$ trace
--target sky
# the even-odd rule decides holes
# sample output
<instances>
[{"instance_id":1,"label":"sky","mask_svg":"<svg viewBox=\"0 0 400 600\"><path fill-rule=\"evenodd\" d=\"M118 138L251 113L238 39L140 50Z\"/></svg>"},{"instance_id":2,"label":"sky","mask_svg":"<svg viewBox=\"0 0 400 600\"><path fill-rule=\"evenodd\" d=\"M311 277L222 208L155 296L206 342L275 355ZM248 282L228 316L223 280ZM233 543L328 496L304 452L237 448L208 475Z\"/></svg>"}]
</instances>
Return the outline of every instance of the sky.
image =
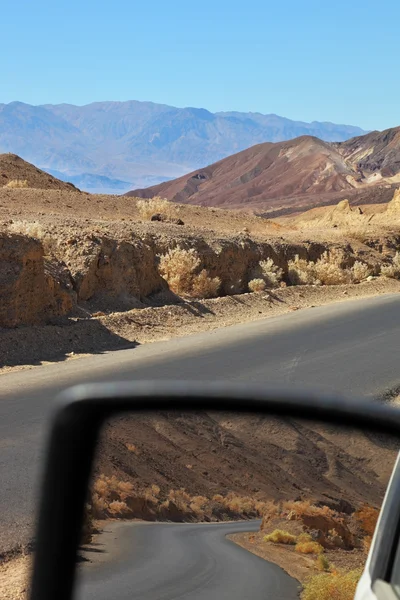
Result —
<instances>
[{"instance_id":1,"label":"sky","mask_svg":"<svg viewBox=\"0 0 400 600\"><path fill-rule=\"evenodd\" d=\"M31 104L61 103L84 104L96 101L146 100L180 107L189 106L205 108L213 112L230 110L273 113L293 119L307 121L327 121L357 125L366 129L381 129L400 125L399 37L400 7L398 0L345 0L322 1L299 0L274 1L262 0L232 1L118 0L107 1L79 0L58 1L52 0L4 0L1 11L2 29L0 39L1 72L0 81L0 104L17 100Z\"/></svg>"}]
</instances>

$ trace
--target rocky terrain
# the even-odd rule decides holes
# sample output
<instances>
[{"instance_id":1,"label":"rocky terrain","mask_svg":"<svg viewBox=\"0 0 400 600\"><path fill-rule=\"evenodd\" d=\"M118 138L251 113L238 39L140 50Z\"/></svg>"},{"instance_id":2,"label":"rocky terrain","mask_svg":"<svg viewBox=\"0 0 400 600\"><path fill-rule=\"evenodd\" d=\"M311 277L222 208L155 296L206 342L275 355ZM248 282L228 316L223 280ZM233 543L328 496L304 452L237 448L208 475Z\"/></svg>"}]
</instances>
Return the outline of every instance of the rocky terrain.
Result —
<instances>
[{"instance_id":1,"label":"rocky terrain","mask_svg":"<svg viewBox=\"0 0 400 600\"><path fill-rule=\"evenodd\" d=\"M380 132L375 132L338 143L329 143L312 136L304 136L285 142L260 144L174 180L144 189L135 189L130 195L148 198L158 195L177 202L210 206L253 209L258 212L266 212L270 217L334 203L346 197L354 204L363 204L387 202L400 180L400 127Z\"/></svg>"},{"instance_id":2,"label":"rocky terrain","mask_svg":"<svg viewBox=\"0 0 400 600\"><path fill-rule=\"evenodd\" d=\"M346 200L332 208L318 209L295 216L269 220L251 213L170 203L160 199L148 201L124 196L92 195L69 187L53 178L47 179L33 166L11 155L4 156L10 178L16 176L30 187L0 187L0 326L3 330L0 343L1 369L108 349L113 349L219 326L340 299L397 290L400 267L397 255L400 239L400 204L398 191L387 205L352 208ZM45 189L49 185L59 189Z\"/></svg>"}]
</instances>

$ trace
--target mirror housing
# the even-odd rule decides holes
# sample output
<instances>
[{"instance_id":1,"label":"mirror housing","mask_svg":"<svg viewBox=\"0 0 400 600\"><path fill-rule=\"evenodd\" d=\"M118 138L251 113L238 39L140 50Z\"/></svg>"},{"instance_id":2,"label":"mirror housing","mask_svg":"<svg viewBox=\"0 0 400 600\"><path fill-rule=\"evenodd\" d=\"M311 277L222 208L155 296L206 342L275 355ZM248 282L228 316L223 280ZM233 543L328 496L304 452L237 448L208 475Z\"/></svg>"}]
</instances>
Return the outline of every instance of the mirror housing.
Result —
<instances>
[{"instance_id":1,"label":"mirror housing","mask_svg":"<svg viewBox=\"0 0 400 600\"><path fill-rule=\"evenodd\" d=\"M112 416L128 412L170 410L198 411L211 410L298 418L354 428L368 427L371 431L400 436L400 411L384 404L304 392L300 393L265 387L219 383L157 382L135 382L77 386L63 393L58 401L49 436L39 510L30 600L68 600L72 598L76 562L87 491L97 440L104 421ZM377 562L372 579L383 577L379 570L384 567Z\"/></svg>"}]
</instances>

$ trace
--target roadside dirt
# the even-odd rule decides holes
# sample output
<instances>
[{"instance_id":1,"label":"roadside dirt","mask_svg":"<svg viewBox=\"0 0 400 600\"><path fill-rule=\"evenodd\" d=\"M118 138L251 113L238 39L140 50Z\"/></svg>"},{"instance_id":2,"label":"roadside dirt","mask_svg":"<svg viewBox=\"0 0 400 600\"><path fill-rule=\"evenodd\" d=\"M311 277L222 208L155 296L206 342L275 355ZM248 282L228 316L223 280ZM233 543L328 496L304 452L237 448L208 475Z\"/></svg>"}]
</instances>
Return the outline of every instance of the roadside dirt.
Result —
<instances>
[{"instance_id":1,"label":"roadside dirt","mask_svg":"<svg viewBox=\"0 0 400 600\"><path fill-rule=\"evenodd\" d=\"M295 552L294 547L264 542L264 532L259 532L255 534L245 533L241 533L230 535L229 539L256 555L279 566L292 577L303 583L310 577L322 573L316 566L316 556L302 555ZM350 551L346 551L338 549L325 551L324 555L331 565L341 571L348 571L359 568L364 566L367 557L365 553L362 549L356 548Z\"/></svg>"},{"instance_id":2,"label":"roadside dirt","mask_svg":"<svg viewBox=\"0 0 400 600\"><path fill-rule=\"evenodd\" d=\"M31 368L54 362L77 359L86 356L135 346L139 344L168 340L174 337L181 337L200 332L276 316L289 312L342 301L400 292L400 282L393 279L376 278L372 281L355 285L287 287L263 292L222 297L207 300L191 301L157 307L149 307L107 314L99 313L93 315L82 308L77 316L58 319L52 324L1 330L0 343L0 374L22 369Z\"/></svg>"}]
</instances>

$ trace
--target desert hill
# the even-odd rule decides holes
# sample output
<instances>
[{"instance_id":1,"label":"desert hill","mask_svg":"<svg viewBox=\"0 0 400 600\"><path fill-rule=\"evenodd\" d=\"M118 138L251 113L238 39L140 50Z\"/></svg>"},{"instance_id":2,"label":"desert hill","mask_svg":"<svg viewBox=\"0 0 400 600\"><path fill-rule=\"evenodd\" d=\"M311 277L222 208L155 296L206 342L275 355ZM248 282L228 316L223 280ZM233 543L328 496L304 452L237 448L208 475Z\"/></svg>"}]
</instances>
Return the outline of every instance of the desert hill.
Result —
<instances>
[{"instance_id":1,"label":"desert hill","mask_svg":"<svg viewBox=\"0 0 400 600\"><path fill-rule=\"evenodd\" d=\"M0 154L0 187L12 187L14 182L26 182L25 187L37 189L72 191L79 191L73 184L62 181L45 172L14 154L8 153L4 154Z\"/></svg>"},{"instance_id":2,"label":"desert hill","mask_svg":"<svg viewBox=\"0 0 400 600\"><path fill-rule=\"evenodd\" d=\"M261 212L289 212L309 209L315 206L333 204L346 197L354 204L364 204L386 202L393 196L393 190L400 181L400 127L380 132L375 132L340 143L330 143L311 136L302 136L291 141L259 144L187 175L149 188L134 190L128 195L147 198L160 195L176 202L209 206L252 209Z\"/></svg>"}]
</instances>

